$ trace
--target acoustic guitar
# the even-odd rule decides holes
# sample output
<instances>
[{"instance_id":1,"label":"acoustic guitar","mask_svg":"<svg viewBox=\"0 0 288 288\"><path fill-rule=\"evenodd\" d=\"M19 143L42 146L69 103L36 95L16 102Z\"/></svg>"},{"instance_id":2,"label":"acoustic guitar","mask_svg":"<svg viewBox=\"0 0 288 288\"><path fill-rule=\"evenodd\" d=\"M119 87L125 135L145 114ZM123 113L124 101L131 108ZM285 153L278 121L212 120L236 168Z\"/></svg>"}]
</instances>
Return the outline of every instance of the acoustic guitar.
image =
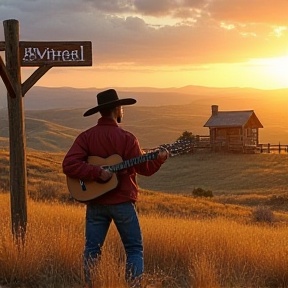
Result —
<instances>
[{"instance_id":1,"label":"acoustic guitar","mask_svg":"<svg viewBox=\"0 0 288 288\"><path fill-rule=\"evenodd\" d=\"M103 158L96 156L88 156L87 164L100 166L104 169L108 171L113 172L112 176L107 182L87 181L83 181L79 179L68 177L66 177L68 189L72 197L76 200L80 202L84 202L92 200L112 190L117 187L118 183L117 174L116 172L120 171L144 162L151 161L156 159L161 149L169 150L169 157L191 152L193 148L191 141L183 140L179 140L171 144L166 144L162 145L157 148L138 157L123 161L122 157L116 154L112 155L107 158Z\"/></svg>"}]
</instances>

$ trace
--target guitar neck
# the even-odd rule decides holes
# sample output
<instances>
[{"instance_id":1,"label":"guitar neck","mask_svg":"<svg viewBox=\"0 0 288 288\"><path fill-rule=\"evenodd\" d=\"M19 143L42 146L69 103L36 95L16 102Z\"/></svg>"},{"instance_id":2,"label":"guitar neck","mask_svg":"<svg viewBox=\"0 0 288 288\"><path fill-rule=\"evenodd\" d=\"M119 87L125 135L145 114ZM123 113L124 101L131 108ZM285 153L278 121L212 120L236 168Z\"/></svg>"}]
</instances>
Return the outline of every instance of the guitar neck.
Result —
<instances>
[{"instance_id":1,"label":"guitar neck","mask_svg":"<svg viewBox=\"0 0 288 288\"><path fill-rule=\"evenodd\" d=\"M126 160L118 164L113 165L109 166L102 166L102 168L110 172L115 172L126 169L130 167L134 166L138 164L156 159L159 153L159 151L154 151L156 152L147 153L138 157Z\"/></svg>"},{"instance_id":2,"label":"guitar neck","mask_svg":"<svg viewBox=\"0 0 288 288\"><path fill-rule=\"evenodd\" d=\"M159 149L170 151L169 152L170 157L171 157L182 154L191 152L193 149L191 145L191 141L180 140L178 141L177 141L172 144L166 144L162 145L157 148L153 149L153 151L152 152L148 152L138 157L133 158L128 160L126 160L118 164L112 165L102 166L102 168L108 171L112 172L116 172L134 166L138 164L156 159L159 153ZM156 151L154 150L157 149Z\"/></svg>"}]
</instances>

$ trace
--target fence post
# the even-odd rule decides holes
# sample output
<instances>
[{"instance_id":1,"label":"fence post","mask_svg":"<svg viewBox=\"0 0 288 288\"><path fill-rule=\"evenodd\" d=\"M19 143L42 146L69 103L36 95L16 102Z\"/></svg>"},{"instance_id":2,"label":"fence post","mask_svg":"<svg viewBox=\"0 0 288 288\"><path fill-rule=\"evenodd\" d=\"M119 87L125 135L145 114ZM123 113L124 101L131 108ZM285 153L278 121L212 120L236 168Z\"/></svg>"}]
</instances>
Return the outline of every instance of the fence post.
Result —
<instances>
[{"instance_id":1,"label":"fence post","mask_svg":"<svg viewBox=\"0 0 288 288\"><path fill-rule=\"evenodd\" d=\"M270 153L270 143L267 144L268 153Z\"/></svg>"},{"instance_id":2,"label":"fence post","mask_svg":"<svg viewBox=\"0 0 288 288\"><path fill-rule=\"evenodd\" d=\"M281 152L281 145L279 141L279 151L278 149L280 155Z\"/></svg>"}]
</instances>

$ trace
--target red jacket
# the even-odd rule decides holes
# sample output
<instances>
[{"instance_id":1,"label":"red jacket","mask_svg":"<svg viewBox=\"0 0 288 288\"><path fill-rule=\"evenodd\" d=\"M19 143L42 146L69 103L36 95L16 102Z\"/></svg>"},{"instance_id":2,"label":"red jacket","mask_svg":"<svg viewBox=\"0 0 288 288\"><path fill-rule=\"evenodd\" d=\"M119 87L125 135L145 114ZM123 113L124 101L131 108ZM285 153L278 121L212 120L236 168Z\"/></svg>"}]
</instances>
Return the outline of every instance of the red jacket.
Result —
<instances>
[{"instance_id":1,"label":"red jacket","mask_svg":"<svg viewBox=\"0 0 288 288\"><path fill-rule=\"evenodd\" d=\"M101 170L100 166L94 166L87 164L87 156L97 156L102 158L106 158L114 154L118 154L122 157L123 161L137 157L143 154L138 141L133 134L120 128L116 122L109 118L103 117L98 120L97 125L81 133L76 139L63 160L63 171L68 177L84 180L96 180L99 176ZM149 161L142 163L118 172L118 186L112 190L91 201L100 204L115 204L130 201L136 201L138 193L138 186L136 182L136 173L142 175L149 176L157 172L163 163L159 158L158 160Z\"/></svg>"}]
</instances>

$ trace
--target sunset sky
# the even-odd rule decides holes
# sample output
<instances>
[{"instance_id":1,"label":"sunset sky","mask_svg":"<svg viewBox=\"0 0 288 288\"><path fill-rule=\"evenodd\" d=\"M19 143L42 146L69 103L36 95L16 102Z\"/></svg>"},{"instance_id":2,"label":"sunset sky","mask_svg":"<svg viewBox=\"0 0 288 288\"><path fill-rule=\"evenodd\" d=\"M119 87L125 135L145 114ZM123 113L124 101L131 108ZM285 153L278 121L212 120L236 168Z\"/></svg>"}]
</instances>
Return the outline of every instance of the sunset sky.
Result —
<instances>
[{"instance_id":1,"label":"sunset sky","mask_svg":"<svg viewBox=\"0 0 288 288\"><path fill-rule=\"evenodd\" d=\"M252 87L264 89L288 88L288 0L127 0L0 0L0 16L1 22L8 19L16 19L20 22L20 41L92 41L93 51L93 67L54 67L39 80L36 85L49 87L68 86L77 88L96 87L180 87L188 85L196 85L216 87ZM22 82L32 73L34 69L24 67L22 71ZM0 29L0 41L5 41L3 24ZM5 54L1 52L3 59Z\"/></svg>"}]
</instances>

